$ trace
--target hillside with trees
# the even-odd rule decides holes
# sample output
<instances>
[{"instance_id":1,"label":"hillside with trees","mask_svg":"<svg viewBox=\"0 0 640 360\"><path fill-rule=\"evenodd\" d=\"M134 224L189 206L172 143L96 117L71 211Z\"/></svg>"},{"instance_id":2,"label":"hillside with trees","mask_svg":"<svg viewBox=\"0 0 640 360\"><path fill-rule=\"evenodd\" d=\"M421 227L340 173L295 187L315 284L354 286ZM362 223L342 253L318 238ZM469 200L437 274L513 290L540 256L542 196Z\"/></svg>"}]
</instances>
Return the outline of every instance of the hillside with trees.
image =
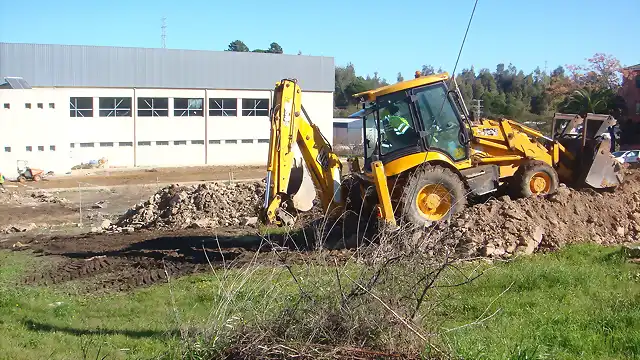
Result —
<instances>
[{"instance_id":1,"label":"hillside with trees","mask_svg":"<svg viewBox=\"0 0 640 360\"><path fill-rule=\"evenodd\" d=\"M494 70L469 68L460 70L455 78L469 111L475 110L479 99L481 107L481 116L489 118L508 118L527 123L546 131L550 120L554 112L570 112L584 115L589 112L613 114L617 119L623 120L624 100L617 94L621 84L622 67L617 59L609 55L597 54L587 60L586 64L559 66L548 74L538 68L528 74L512 64L498 64ZM388 84L387 79L380 79L377 75L364 77L356 75L353 63L342 67L336 67L334 100L335 106L334 113L335 117L344 117L358 110L357 102L352 98L353 94ZM435 70L433 66L423 64L421 74L426 75L441 73L442 69ZM396 81L404 80L402 74L398 73Z\"/></svg>"},{"instance_id":2,"label":"hillside with trees","mask_svg":"<svg viewBox=\"0 0 640 360\"><path fill-rule=\"evenodd\" d=\"M583 64L559 66L549 73L538 68L528 73L512 64L499 63L493 70L486 68L477 69L473 67L458 71L455 78L468 109L473 112L479 112L482 117L494 119L507 118L526 123L547 132L554 112L578 113L584 116L587 112L611 114L619 120L624 137L636 137L636 133L640 134L640 130L624 120L625 102L619 94L623 72L621 64L616 58L608 54L596 53ZM393 83L379 76L377 72L372 75L361 76L357 74L354 64L349 63L344 66L335 66L334 117L345 117L359 110L354 94ZM274 42L266 49L258 49L250 50L246 44L240 40L235 40L229 44L227 51L274 53L281 54L285 52L278 43ZM443 72L442 68L435 68L428 64L421 66L421 75L429 75ZM404 76L398 71L395 81L399 82L405 80Z\"/></svg>"}]
</instances>

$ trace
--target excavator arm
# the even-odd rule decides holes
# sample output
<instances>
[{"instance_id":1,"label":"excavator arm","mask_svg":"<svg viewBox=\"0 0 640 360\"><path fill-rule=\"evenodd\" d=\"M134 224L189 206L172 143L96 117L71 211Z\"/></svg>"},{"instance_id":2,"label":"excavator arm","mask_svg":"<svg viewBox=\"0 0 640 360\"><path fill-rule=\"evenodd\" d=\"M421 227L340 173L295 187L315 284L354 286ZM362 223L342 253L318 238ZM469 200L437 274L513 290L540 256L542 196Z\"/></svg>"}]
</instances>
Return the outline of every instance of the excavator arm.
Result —
<instances>
[{"instance_id":1,"label":"excavator arm","mask_svg":"<svg viewBox=\"0 0 640 360\"><path fill-rule=\"evenodd\" d=\"M340 188L342 165L337 155L333 152L330 144L322 134L318 126L312 123L302 104L302 92L295 79L284 79L276 84L274 91L273 105L270 116L271 127L267 168L267 188L265 194L263 220L269 224L291 225L295 220L294 212L311 210L317 189L323 210L327 213L344 204ZM305 163L299 162L295 152L297 146Z\"/></svg>"}]
</instances>

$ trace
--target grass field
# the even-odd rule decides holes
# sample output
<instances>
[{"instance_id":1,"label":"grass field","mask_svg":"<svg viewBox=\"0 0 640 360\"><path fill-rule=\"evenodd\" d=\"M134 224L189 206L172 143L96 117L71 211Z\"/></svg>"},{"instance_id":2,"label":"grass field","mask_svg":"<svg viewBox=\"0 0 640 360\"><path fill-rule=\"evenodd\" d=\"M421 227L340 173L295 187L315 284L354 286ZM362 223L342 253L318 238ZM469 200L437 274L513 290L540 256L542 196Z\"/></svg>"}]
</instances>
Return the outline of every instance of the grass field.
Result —
<instances>
[{"instance_id":1,"label":"grass field","mask_svg":"<svg viewBox=\"0 0 640 360\"><path fill-rule=\"evenodd\" d=\"M79 295L80 282L53 288L16 285L17 281L26 271L38 266L40 260L25 253L1 251L0 259L0 359L132 359L196 357L200 350L213 346L224 346L224 334L245 323L267 318L280 310L280 306L295 295L297 288L285 268L255 268L184 277L165 284L132 292L103 295ZM451 288L441 287L438 296L446 300L433 310L430 318L437 322L442 335L436 342L450 354L468 359L617 359L640 358L640 266L628 263L617 248L608 248L592 245L579 245L551 254L539 255L506 263L485 264L486 273L469 285ZM319 268L315 276L333 276L331 271Z\"/></svg>"}]
</instances>

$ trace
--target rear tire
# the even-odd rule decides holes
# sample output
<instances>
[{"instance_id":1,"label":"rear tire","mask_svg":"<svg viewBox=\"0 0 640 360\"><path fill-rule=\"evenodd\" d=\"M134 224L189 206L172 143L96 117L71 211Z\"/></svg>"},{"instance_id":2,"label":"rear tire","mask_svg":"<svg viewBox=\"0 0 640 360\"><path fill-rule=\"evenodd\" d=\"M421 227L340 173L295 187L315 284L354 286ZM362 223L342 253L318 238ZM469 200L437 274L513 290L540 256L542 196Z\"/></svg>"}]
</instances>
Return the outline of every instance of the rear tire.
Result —
<instances>
[{"instance_id":1,"label":"rear tire","mask_svg":"<svg viewBox=\"0 0 640 360\"><path fill-rule=\"evenodd\" d=\"M403 218L414 225L425 227L430 226L440 221L444 221L449 220L452 216L465 208L467 202L465 185L460 177L447 168L436 166L428 166L424 169L418 170L407 179L401 202Z\"/></svg>"},{"instance_id":2,"label":"rear tire","mask_svg":"<svg viewBox=\"0 0 640 360\"><path fill-rule=\"evenodd\" d=\"M513 177L512 184L512 191L516 197L521 197L542 196L555 193L558 189L559 183L558 175L555 169L546 163L541 161L529 161L520 165Z\"/></svg>"},{"instance_id":3,"label":"rear tire","mask_svg":"<svg viewBox=\"0 0 640 360\"><path fill-rule=\"evenodd\" d=\"M27 179L26 178L24 175L20 175L17 180L19 181L17 182L24 183L25 183Z\"/></svg>"}]
</instances>

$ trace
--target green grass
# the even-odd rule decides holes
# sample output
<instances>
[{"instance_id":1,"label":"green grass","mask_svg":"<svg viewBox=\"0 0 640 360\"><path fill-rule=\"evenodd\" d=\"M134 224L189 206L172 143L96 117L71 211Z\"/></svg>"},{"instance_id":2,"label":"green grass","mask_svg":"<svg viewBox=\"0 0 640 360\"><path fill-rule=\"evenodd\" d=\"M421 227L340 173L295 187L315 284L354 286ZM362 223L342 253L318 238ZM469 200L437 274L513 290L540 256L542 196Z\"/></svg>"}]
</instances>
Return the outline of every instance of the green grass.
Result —
<instances>
[{"instance_id":1,"label":"green grass","mask_svg":"<svg viewBox=\"0 0 640 360\"><path fill-rule=\"evenodd\" d=\"M296 294L296 285L283 268L253 268L248 275L235 271L224 274L219 273L185 277L165 284L125 294L95 295L78 295L72 285L54 288L18 286L15 280L44 260L24 253L0 251L0 359L83 359L83 347L89 348L87 358L95 359L97 351L111 359L180 358L185 347L180 334L204 331L210 340L217 330L226 331L276 313L281 305ZM468 359L605 359L640 358L640 266L627 263L617 249L583 245L569 248L553 254L539 255L505 264L496 264L483 276L468 286L440 289L441 295L451 297L428 316L448 329L472 323L487 309L487 316L500 309L496 315L481 323L448 332L445 339L455 354ZM320 268L316 275L331 278L336 274ZM221 284L234 295L225 296ZM228 299L228 306L218 307Z\"/></svg>"},{"instance_id":2,"label":"green grass","mask_svg":"<svg viewBox=\"0 0 640 360\"><path fill-rule=\"evenodd\" d=\"M451 292L452 299L439 309L437 316L450 318L447 325L452 328L474 321L489 307L486 315L491 315L495 310L500 309L497 315L480 324L449 332L447 336L457 353L465 358L482 359L536 359L540 358L557 359L615 359L640 358L640 266L626 262L618 249L605 248L593 245L582 245L569 248L557 253L536 256L529 259L523 259L499 266L460 292ZM507 292L498 297L508 287Z\"/></svg>"}]
</instances>

